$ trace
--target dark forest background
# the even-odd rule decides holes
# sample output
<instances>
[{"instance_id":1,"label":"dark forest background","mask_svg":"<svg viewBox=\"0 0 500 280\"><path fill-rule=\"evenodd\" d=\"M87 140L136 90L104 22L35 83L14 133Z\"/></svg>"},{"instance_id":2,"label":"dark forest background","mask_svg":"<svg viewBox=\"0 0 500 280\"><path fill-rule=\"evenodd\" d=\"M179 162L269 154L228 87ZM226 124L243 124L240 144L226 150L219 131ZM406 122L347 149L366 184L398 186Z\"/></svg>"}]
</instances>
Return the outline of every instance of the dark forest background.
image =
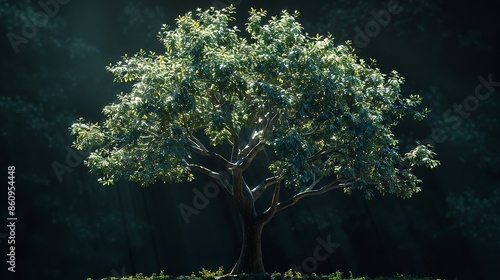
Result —
<instances>
[{"instance_id":1,"label":"dark forest background","mask_svg":"<svg viewBox=\"0 0 500 280\"><path fill-rule=\"evenodd\" d=\"M186 222L178 207L182 204L193 206L194 188L203 191L209 180L198 173L195 182L173 185L156 184L147 188L125 182L109 187L100 186L72 147L68 127L80 116L95 122L102 120L101 109L131 86L112 83L112 74L105 71L105 66L142 49L162 52L162 44L155 39L163 22L175 28L174 19L180 14L211 6L214 1L44 1L58 4L44 23L43 8L38 1L20 0L0 0L0 173L1 223L7 223L7 166L16 166L16 274L7 273L7 263L2 261L0 279L81 279L158 272L162 270L171 275L189 274L205 268L214 270L223 265L228 272L236 262L240 247L241 233L232 202L224 192L209 200L209 204ZM387 9L387 1L291 1L260 1L241 0L237 2L237 24L243 31L250 7L263 8L272 16L284 9L301 11L300 19L311 36L331 33L340 45L350 39L362 58L374 58L383 72L398 71L407 79L403 94L420 93L424 98L423 105L432 111L424 122L405 121L395 132L405 145L432 139L441 165L435 169L418 171L423 191L408 200L378 195L367 202L359 192L348 195L338 191L307 199L281 213L263 231L263 251L266 270L283 272L312 256L320 238L340 244L325 261L319 261L314 273L353 272L355 276L377 276L403 273L452 279L497 279L500 256L500 83L491 88L494 92L481 100L475 95L482 78L500 82L499 35L500 23L496 1L460 1L400 0L401 12L392 16L388 24L364 41L356 34L374 20L373 12ZM7 228L3 225L0 229L0 259L4 260L7 253ZM25 42L12 44L13 34L25 37ZM36 30L25 27L34 21L40 25ZM255 166L255 172L265 167L263 162ZM489 92L484 86L481 90L483 97Z\"/></svg>"}]
</instances>

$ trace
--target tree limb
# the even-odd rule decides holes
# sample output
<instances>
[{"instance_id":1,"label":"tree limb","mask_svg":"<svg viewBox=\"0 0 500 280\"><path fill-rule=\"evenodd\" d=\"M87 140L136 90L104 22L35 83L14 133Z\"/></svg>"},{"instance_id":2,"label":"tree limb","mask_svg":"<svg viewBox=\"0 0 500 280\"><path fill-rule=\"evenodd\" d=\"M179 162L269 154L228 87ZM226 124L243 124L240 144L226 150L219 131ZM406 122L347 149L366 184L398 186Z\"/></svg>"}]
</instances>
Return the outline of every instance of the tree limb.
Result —
<instances>
[{"instance_id":1,"label":"tree limb","mask_svg":"<svg viewBox=\"0 0 500 280\"><path fill-rule=\"evenodd\" d=\"M211 152L206 149L203 147L198 146L193 140L189 139L187 139L191 142L186 148L191 151L204 156L208 156L213 158L218 161L225 167L230 170L235 167L235 165L225 159L224 157L217 153Z\"/></svg>"},{"instance_id":2,"label":"tree limb","mask_svg":"<svg viewBox=\"0 0 500 280\"><path fill-rule=\"evenodd\" d=\"M309 162L313 162L317 160L322 158L323 157L331 155L339 151L332 149L329 150L319 152L310 157L307 161Z\"/></svg>"},{"instance_id":3,"label":"tree limb","mask_svg":"<svg viewBox=\"0 0 500 280\"><path fill-rule=\"evenodd\" d=\"M268 134L270 129L272 129L273 126L275 121L277 120L279 113L275 113L267 123L265 128L263 130L263 137L266 138Z\"/></svg>"},{"instance_id":4,"label":"tree limb","mask_svg":"<svg viewBox=\"0 0 500 280\"><path fill-rule=\"evenodd\" d=\"M321 177L313 181L309 187L305 189L308 190L312 190L323 178L323 176L321 176Z\"/></svg>"},{"instance_id":5,"label":"tree limb","mask_svg":"<svg viewBox=\"0 0 500 280\"><path fill-rule=\"evenodd\" d=\"M239 150L240 140L238 134L235 130L233 126L230 130L231 134L233 138L232 150L231 155L231 159L230 157L231 162L233 162L237 161Z\"/></svg>"},{"instance_id":6,"label":"tree limb","mask_svg":"<svg viewBox=\"0 0 500 280\"><path fill-rule=\"evenodd\" d=\"M187 168L188 167L193 170L196 170L216 180L232 195L232 189L231 185L227 179L220 173L199 165L197 164L187 164Z\"/></svg>"},{"instance_id":7,"label":"tree limb","mask_svg":"<svg viewBox=\"0 0 500 280\"><path fill-rule=\"evenodd\" d=\"M242 159L249 156L249 155L257 146L262 144L261 141L261 134L264 139L266 137L269 131L269 130L277 119L278 113L275 113L271 119L267 122L265 127L261 130L260 131L256 131L253 136L249 143L240 151L238 155L238 159Z\"/></svg>"},{"instance_id":8,"label":"tree limb","mask_svg":"<svg viewBox=\"0 0 500 280\"><path fill-rule=\"evenodd\" d=\"M248 144L240 151L238 155L238 159L244 158L244 157L248 155L248 154L251 150L253 148L259 143L259 132L255 132L252 138Z\"/></svg>"},{"instance_id":9,"label":"tree limb","mask_svg":"<svg viewBox=\"0 0 500 280\"><path fill-rule=\"evenodd\" d=\"M192 134L191 135L189 140L193 142L197 146L201 149L207 151L208 151L201 141L196 137Z\"/></svg>"},{"instance_id":10,"label":"tree limb","mask_svg":"<svg viewBox=\"0 0 500 280\"><path fill-rule=\"evenodd\" d=\"M265 223L269 222L276 213L278 208L277 209L278 205L280 190L280 182L279 180L277 184L276 184L273 196L270 207L264 212L260 215L259 216L259 220L264 223Z\"/></svg>"},{"instance_id":11,"label":"tree limb","mask_svg":"<svg viewBox=\"0 0 500 280\"><path fill-rule=\"evenodd\" d=\"M260 141L257 145L252 148L248 154L248 155L241 159L237 162L237 166L238 166L243 170L247 169L250 165L255 157L256 157L258 153L264 149L264 144L261 142Z\"/></svg>"},{"instance_id":12,"label":"tree limb","mask_svg":"<svg viewBox=\"0 0 500 280\"><path fill-rule=\"evenodd\" d=\"M326 192L334 189L343 188L347 186L351 185L355 182L352 181L348 182L343 182L347 180L336 180L332 182L331 182L319 189L315 190L306 190L295 195L293 197L286 201L278 203L277 207L277 211L280 211L289 207L293 205L303 198L309 196L316 195L320 195Z\"/></svg>"},{"instance_id":13,"label":"tree limb","mask_svg":"<svg viewBox=\"0 0 500 280\"><path fill-rule=\"evenodd\" d=\"M254 198L255 201L266 191L268 187L278 182L281 179L277 176L272 176L274 177L270 177L264 180L255 187L252 191Z\"/></svg>"}]
</instances>

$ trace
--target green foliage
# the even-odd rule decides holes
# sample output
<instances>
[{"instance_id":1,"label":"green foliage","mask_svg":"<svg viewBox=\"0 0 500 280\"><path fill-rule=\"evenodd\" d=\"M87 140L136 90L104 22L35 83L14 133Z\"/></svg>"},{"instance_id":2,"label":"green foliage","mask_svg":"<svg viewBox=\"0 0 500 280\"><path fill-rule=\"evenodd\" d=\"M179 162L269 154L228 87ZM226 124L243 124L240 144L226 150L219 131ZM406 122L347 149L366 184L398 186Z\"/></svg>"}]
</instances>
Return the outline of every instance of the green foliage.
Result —
<instances>
[{"instance_id":1,"label":"green foliage","mask_svg":"<svg viewBox=\"0 0 500 280\"><path fill-rule=\"evenodd\" d=\"M284 273L283 276L286 279L301 279L302 277L302 276L301 272L292 270L293 269L290 269Z\"/></svg>"},{"instance_id":2,"label":"green foliage","mask_svg":"<svg viewBox=\"0 0 500 280\"><path fill-rule=\"evenodd\" d=\"M131 93L119 95L120 102L103 108L106 119L102 124L87 123L81 118L70 130L76 136L75 147L79 149L91 149L92 153L86 162L92 172L100 175L102 184L111 184L121 177L147 185L156 181L179 182L193 177L190 167L192 150L206 154L209 150L194 137L204 133L212 146L231 146L239 152L237 157L227 157L233 166L241 166L249 156L239 142L240 137L250 136L269 152L269 172L281 179L287 187L302 191L314 186L323 179L335 180L349 192L354 189L363 190L368 199L372 194L371 185L383 193L392 193L405 198L420 190L417 186L419 180L411 173L414 166L434 167L439 163L432 159L433 153L427 146L419 145L404 155L400 154L398 144L391 130L405 115L421 120L427 111L416 111L421 99L417 94L405 99L400 93L400 87L404 80L395 70L387 75L356 56L350 46L334 45L332 37L309 37L297 21L298 12L291 14L286 11L267 20L265 11L252 9L246 27L250 39L240 38L238 28L229 26L234 10L233 6L219 11L214 9L185 14L177 19L177 28L170 31L166 25L158 36L166 50L162 55L142 51L130 57L125 55L121 61L106 68L114 74L116 82L133 82Z\"/></svg>"},{"instance_id":3,"label":"green foliage","mask_svg":"<svg viewBox=\"0 0 500 280\"><path fill-rule=\"evenodd\" d=\"M224 275L224 271L223 267L219 267L218 270L214 271L212 271L202 268L201 272L200 270L199 272L199 276L203 279L215 279L215 277Z\"/></svg>"},{"instance_id":4,"label":"green foliage","mask_svg":"<svg viewBox=\"0 0 500 280\"><path fill-rule=\"evenodd\" d=\"M414 276L398 274L392 277L379 277L375 278L361 277L354 277L351 272L349 278L343 277L343 273L339 271L329 275L318 275L314 274L308 275L303 275L299 272L289 270L282 275L278 271L271 274L265 274L257 275L259 274L239 275L219 275L220 269L215 272L203 269L204 276L202 276L200 270L200 276L190 275L192 276L173 276L165 275L162 270L159 275L153 273L152 277L144 276L138 273L134 278L133 276L120 278L113 277L109 278L105 278L102 280L169 280L167 279L176 280L192 280L213 279L217 276L217 279L234 280L251 279L258 280L256 279L269 280L299 279L310 280L341 280L345 279L358 280L367 280L371 279L378 280L432 280L434 279L429 277L421 278ZM91 278L87 278L87 280L92 280Z\"/></svg>"}]
</instances>

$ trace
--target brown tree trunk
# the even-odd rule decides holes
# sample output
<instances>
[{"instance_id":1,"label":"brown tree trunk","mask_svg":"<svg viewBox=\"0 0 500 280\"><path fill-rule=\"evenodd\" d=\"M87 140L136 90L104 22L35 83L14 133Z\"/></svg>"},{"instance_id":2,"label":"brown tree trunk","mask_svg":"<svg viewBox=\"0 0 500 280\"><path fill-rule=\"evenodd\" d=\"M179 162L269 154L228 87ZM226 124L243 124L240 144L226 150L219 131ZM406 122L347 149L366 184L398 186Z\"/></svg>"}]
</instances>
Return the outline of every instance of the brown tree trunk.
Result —
<instances>
[{"instance_id":1,"label":"brown tree trunk","mask_svg":"<svg viewBox=\"0 0 500 280\"><path fill-rule=\"evenodd\" d=\"M272 214L265 217L261 215L257 215L255 207L255 201L251 191L244 181L241 170L235 170L233 173L233 183L234 199L236 207L238 210L243 232L243 237L241 250L239 258L231 273L232 274L239 274L244 273L248 274L263 273L265 272L262 255L261 244L261 240L262 230L264 226L272 217Z\"/></svg>"},{"instance_id":2,"label":"brown tree trunk","mask_svg":"<svg viewBox=\"0 0 500 280\"><path fill-rule=\"evenodd\" d=\"M254 217L241 217L242 226L243 230L243 237L241 250L239 258L231 274L252 273L265 273L263 262L261 246L261 240L262 230L265 223L259 222L258 223Z\"/></svg>"}]
</instances>

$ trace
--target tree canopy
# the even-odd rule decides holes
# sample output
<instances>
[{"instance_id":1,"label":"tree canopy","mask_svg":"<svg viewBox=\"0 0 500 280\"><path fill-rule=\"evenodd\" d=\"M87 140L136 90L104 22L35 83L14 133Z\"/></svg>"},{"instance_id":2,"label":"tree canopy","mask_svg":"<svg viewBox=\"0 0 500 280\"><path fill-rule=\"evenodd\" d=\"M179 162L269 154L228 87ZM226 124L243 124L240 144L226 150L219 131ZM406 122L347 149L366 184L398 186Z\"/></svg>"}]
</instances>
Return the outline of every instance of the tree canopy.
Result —
<instances>
[{"instance_id":1,"label":"tree canopy","mask_svg":"<svg viewBox=\"0 0 500 280\"><path fill-rule=\"evenodd\" d=\"M92 172L99 175L103 184L112 184L122 178L148 185L157 181L180 182L193 179L196 170L220 181L231 194L234 183L222 176L220 169L228 172L245 171L261 151L268 153L268 177L252 190L256 197L269 186L279 183L297 192L293 199L279 204L283 208L310 194L319 194L334 188L343 188L346 193L356 189L364 191L367 197L372 196L372 189L406 198L419 191L418 180L412 169L416 166L434 167L438 164L429 146L416 144L413 150L402 152L393 133L394 128L406 115L422 121L428 110L418 110L421 99L416 93L404 98L400 91L404 80L395 70L386 75L376 68L375 61L367 62L357 57L350 45L335 45L331 36L309 36L296 19L300 14L285 12L267 19L266 11L252 9L246 26L247 35L242 37L239 28L230 26L236 9L229 7L221 10L211 9L183 15L176 20L177 29L171 30L165 24L158 37L166 49L162 55L142 50L132 56L125 55L121 61L107 67L117 82L132 83L131 92L119 94L119 101L103 108L105 119L103 123L89 123L81 119L71 127L72 134L76 135L75 148L92 151L86 162ZM214 159L220 166L203 166L194 154Z\"/></svg>"}]
</instances>

